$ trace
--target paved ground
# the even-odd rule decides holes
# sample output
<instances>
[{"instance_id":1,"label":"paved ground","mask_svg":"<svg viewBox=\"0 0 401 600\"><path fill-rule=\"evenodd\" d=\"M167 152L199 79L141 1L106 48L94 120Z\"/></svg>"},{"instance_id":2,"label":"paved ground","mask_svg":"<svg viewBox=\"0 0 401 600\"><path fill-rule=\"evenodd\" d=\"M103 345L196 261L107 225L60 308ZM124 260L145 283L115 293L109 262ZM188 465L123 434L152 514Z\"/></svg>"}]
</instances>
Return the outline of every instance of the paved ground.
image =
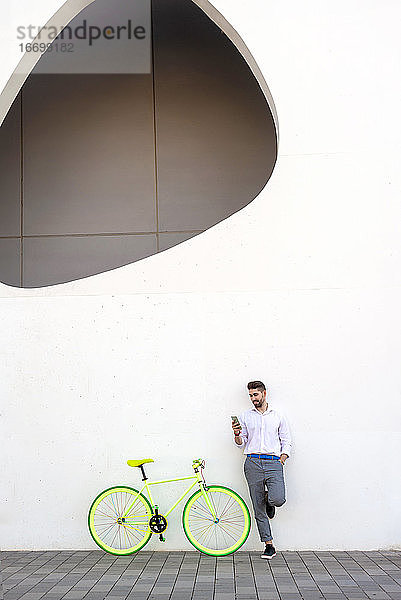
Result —
<instances>
[{"instance_id":1,"label":"paved ground","mask_svg":"<svg viewBox=\"0 0 401 600\"><path fill-rule=\"evenodd\" d=\"M1 568L5 600L104 600L217 600L367 600L401 600L401 552L392 551L372 552L281 552L270 561L261 560L256 552L238 552L234 555L217 559L194 552L141 552L131 557L117 558L99 551L48 551L44 552L0 552Z\"/></svg>"}]
</instances>

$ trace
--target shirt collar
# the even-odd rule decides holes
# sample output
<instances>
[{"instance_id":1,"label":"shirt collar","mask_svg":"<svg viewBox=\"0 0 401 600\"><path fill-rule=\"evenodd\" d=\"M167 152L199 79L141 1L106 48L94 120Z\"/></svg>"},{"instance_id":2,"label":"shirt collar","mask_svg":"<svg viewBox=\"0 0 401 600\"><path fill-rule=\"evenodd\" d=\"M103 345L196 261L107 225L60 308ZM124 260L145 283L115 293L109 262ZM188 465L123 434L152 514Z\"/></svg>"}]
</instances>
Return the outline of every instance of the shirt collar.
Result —
<instances>
[{"instance_id":1,"label":"shirt collar","mask_svg":"<svg viewBox=\"0 0 401 600\"><path fill-rule=\"evenodd\" d=\"M269 404L267 410L263 413L259 412L256 407L252 407L251 410L261 415L262 416L269 413L273 411L273 409L269 407Z\"/></svg>"}]
</instances>

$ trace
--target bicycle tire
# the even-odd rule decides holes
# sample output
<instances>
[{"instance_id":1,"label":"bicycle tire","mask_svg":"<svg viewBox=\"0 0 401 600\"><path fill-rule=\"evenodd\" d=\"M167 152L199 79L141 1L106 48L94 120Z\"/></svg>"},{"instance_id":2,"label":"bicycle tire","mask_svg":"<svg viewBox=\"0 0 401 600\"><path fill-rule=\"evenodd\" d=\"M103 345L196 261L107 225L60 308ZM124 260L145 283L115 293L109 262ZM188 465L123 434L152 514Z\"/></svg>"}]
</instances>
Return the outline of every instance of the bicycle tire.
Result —
<instances>
[{"instance_id":1,"label":"bicycle tire","mask_svg":"<svg viewBox=\"0 0 401 600\"><path fill-rule=\"evenodd\" d=\"M236 492L224 486L213 485L207 487L207 493L215 511L218 521L214 519L201 490L194 493L188 500L183 510L182 521L185 534L191 544L204 554L215 556L225 556L233 553L245 543L250 531L251 522L249 510L245 502Z\"/></svg>"},{"instance_id":2,"label":"bicycle tire","mask_svg":"<svg viewBox=\"0 0 401 600\"><path fill-rule=\"evenodd\" d=\"M149 525L149 520L152 514L152 510L148 499L133 488L125 486L115 486L105 490L98 495L93 502L88 512L88 525L91 536L97 545L108 553L121 556L135 553L145 546L152 534ZM125 511L135 501L134 505L125 518L125 522L118 523L118 519L122 519Z\"/></svg>"}]
</instances>

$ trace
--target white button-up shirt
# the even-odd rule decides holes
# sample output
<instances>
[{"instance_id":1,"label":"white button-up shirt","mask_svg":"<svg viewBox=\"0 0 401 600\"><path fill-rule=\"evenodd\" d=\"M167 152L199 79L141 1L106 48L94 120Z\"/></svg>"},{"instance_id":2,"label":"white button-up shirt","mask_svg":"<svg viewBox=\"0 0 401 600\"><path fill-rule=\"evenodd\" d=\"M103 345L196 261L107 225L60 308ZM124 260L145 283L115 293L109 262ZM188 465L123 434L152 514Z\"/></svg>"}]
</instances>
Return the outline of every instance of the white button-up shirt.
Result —
<instances>
[{"instance_id":1,"label":"white button-up shirt","mask_svg":"<svg viewBox=\"0 0 401 600\"><path fill-rule=\"evenodd\" d=\"M255 407L243 413L238 417L242 428L241 433L242 443L238 444L234 441L235 445L244 448L244 454L273 454L279 456L284 453L290 456L291 452L291 437L288 423L285 417L273 409L268 408L262 415Z\"/></svg>"}]
</instances>

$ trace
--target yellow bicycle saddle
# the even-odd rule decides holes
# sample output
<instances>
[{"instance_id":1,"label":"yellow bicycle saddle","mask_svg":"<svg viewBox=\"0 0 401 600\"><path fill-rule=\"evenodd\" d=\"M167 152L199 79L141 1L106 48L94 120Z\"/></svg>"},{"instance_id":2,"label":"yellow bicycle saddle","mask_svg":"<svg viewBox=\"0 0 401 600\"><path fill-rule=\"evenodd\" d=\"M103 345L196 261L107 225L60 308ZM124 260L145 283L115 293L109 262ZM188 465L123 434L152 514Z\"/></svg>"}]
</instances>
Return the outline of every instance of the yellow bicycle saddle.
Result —
<instances>
[{"instance_id":1,"label":"yellow bicycle saddle","mask_svg":"<svg viewBox=\"0 0 401 600\"><path fill-rule=\"evenodd\" d=\"M155 461L152 459L140 459L138 460L127 460L127 464L132 467L138 467L146 463L150 463Z\"/></svg>"}]
</instances>

